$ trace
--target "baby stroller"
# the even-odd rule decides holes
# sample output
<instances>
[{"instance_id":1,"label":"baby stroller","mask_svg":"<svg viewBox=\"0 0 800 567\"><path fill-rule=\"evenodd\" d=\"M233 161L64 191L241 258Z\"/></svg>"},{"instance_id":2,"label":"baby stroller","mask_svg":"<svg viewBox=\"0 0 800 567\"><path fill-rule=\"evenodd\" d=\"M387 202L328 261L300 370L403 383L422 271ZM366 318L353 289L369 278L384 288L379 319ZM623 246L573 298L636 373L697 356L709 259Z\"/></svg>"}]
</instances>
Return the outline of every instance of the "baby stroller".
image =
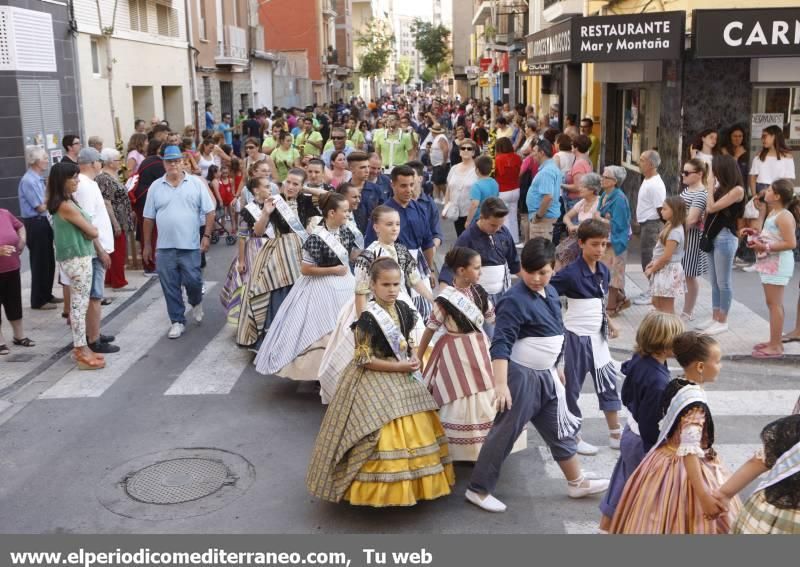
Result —
<instances>
[{"instance_id":1,"label":"baby stroller","mask_svg":"<svg viewBox=\"0 0 800 567\"><path fill-rule=\"evenodd\" d=\"M217 244L222 236L224 236L226 244L230 246L237 242L237 235L226 228L226 209L222 206L217 206L215 213L215 221L211 236L211 244Z\"/></svg>"}]
</instances>

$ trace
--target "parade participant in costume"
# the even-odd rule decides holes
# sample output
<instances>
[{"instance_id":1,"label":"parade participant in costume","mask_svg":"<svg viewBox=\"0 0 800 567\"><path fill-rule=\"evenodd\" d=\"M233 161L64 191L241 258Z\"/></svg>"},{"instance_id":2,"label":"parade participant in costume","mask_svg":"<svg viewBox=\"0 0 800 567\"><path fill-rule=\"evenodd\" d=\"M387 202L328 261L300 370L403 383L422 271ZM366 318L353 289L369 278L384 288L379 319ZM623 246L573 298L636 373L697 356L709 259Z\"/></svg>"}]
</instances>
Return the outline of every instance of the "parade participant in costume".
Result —
<instances>
[{"instance_id":1,"label":"parade participant in costume","mask_svg":"<svg viewBox=\"0 0 800 567\"><path fill-rule=\"evenodd\" d=\"M723 534L728 532L741 507L738 497L731 500L727 512L713 493L730 477L712 446L714 441L714 425L703 388L687 380L675 379L666 386L662 401L662 417L658 440L627 482L612 521L610 533L641 534ZM676 340L675 354L682 366L689 357L693 367L704 366L707 371L702 376L708 381L713 381L719 371L721 354L717 344L705 357L690 356L693 351L701 351L698 347L680 354ZM691 372L685 365L688 377Z\"/></svg>"},{"instance_id":2,"label":"parade participant in costume","mask_svg":"<svg viewBox=\"0 0 800 567\"><path fill-rule=\"evenodd\" d=\"M564 363L568 407L574 415L581 417L578 399L587 374L591 374L599 402L600 410L604 412L609 431L610 448L619 449L621 432L618 416L621 405L617 384L617 370L610 354L607 338L617 336L617 331L607 316L606 305L610 275L608 268L600 262L608 244L609 228L601 220L593 219L580 224L577 235L581 256L556 274L550 282L559 295L568 297L568 305L565 317L566 341ZM578 437L578 453L585 455L595 455L599 449Z\"/></svg>"},{"instance_id":3,"label":"parade participant in costume","mask_svg":"<svg viewBox=\"0 0 800 567\"><path fill-rule=\"evenodd\" d=\"M480 209L480 217L477 222L471 223L455 242L455 246L471 248L480 254L482 266L479 283L489 295L489 299L496 305L502 295L511 285L511 275L518 274L520 267L518 253L511 234L505 224L505 219L509 211L504 201L496 196L485 200ZM453 273L445 263L440 276L440 281L449 285L453 283ZM495 326L487 321L484 325L484 330L491 339Z\"/></svg>"},{"instance_id":4,"label":"parade participant in costume","mask_svg":"<svg viewBox=\"0 0 800 567\"><path fill-rule=\"evenodd\" d=\"M420 366L411 332L419 315L405 303L397 300L402 288L402 273L394 259L383 257L372 263L370 278L375 300L370 302L354 326L356 340L355 357L343 374L335 395L324 417L311 459L306 481L309 492L319 498L334 502L345 500L354 505L367 505L377 507L414 505L420 500L431 500L448 494L455 481L446 438L439 419L435 402L421 381Z\"/></svg>"},{"instance_id":5,"label":"parade participant in costume","mask_svg":"<svg viewBox=\"0 0 800 567\"><path fill-rule=\"evenodd\" d=\"M316 380L321 360L330 335L335 328L338 314L341 308L352 296L354 281L350 268L351 257L358 251L353 234L344 227L349 217L349 203L343 195L329 191L319 198L323 220L303 244L303 255L300 270L303 276L295 284L273 320L255 359L256 370L260 373L269 375L273 374L297 380Z\"/></svg>"},{"instance_id":6,"label":"parade participant in costume","mask_svg":"<svg viewBox=\"0 0 800 567\"><path fill-rule=\"evenodd\" d=\"M491 512L504 512L507 506L493 496L502 465L528 422L532 423L549 447L552 455L568 482L567 493L570 498L579 498L606 491L608 480L588 480L583 473L576 452L577 443L575 435L581 421L568 410L565 392L556 367L563 351L564 339L560 302L556 290L549 284L555 260L553 244L543 238L533 238L524 247L521 256L520 281L504 294L496 308L496 330L490 351L493 369L496 406L499 412L480 452L465 496L472 504Z\"/></svg>"},{"instance_id":7,"label":"parade participant in costume","mask_svg":"<svg viewBox=\"0 0 800 567\"><path fill-rule=\"evenodd\" d=\"M312 158L306 164L304 168L307 176L303 186L303 194L311 196L314 206L319 208L319 197L324 194L334 190L332 186L325 182L324 162L317 158ZM318 226L322 219L318 214L306 220L306 230L310 233Z\"/></svg>"},{"instance_id":8,"label":"parade participant in costume","mask_svg":"<svg viewBox=\"0 0 800 567\"><path fill-rule=\"evenodd\" d=\"M264 212L268 218L254 226L255 236L267 235L269 239L258 252L251 269L251 275L243 292L236 341L238 345L258 348L260 341L276 316L283 301L287 298L292 287L301 274L302 245L309 236L305 229L309 218L320 215L319 211L313 204L311 196L300 193L306 174L302 169L292 169L282 185L282 194L265 203ZM251 208L251 214L256 216L256 210Z\"/></svg>"},{"instance_id":9,"label":"parade participant in costume","mask_svg":"<svg viewBox=\"0 0 800 567\"><path fill-rule=\"evenodd\" d=\"M250 277L251 270L259 251L265 242L264 234L265 226L260 236L256 235L255 228L267 201L272 199L271 182L265 177L252 177L248 185L248 190L255 197L249 205L242 209L241 216L242 221L238 233L238 253L231 264L225 283L220 293L220 300L227 314L228 323L234 325L238 324L243 292ZM249 209L253 209L258 214L254 214ZM269 215L263 215L266 220Z\"/></svg>"},{"instance_id":10,"label":"parade participant in costume","mask_svg":"<svg viewBox=\"0 0 800 567\"><path fill-rule=\"evenodd\" d=\"M771 422L760 432L763 445L752 458L735 472L731 477L715 494L725 504L752 481L762 475L762 479L756 489L744 504L732 528L733 534L800 534L800 415L793 415Z\"/></svg>"},{"instance_id":11,"label":"parade participant in costume","mask_svg":"<svg viewBox=\"0 0 800 567\"><path fill-rule=\"evenodd\" d=\"M416 261L402 244L396 243L400 230L400 219L397 211L386 206L380 205L373 210L372 220L378 239L367 247L356 259L354 264L355 284L355 297L343 307L338 315L336 329L331 337L320 365L319 374L322 403L328 404L333 397L337 383L345 367L351 362L354 344L351 327L365 309L371 296L369 269L376 258L389 257L395 260L401 268L402 284L399 299L415 309L410 293L413 288L429 301L433 300L430 292L425 287L417 270ZM418 327L414 329L415 341L419 341L423 331L423 323L420 318Z\"/></svg>"},{"instance_id":12,"label":"parade participant in costume","mask_svg":"<svg viewBox=\"0 0 800 567\"><path fill-rule=\"evenodd\" d=\"M659 437L658 423L661 418L661 397L671 377L666 361L672 354L673 340L684 331L682 320L673 314L653 312L646 316L637 331L634 357L622 364L622 372L625 376L621 393L622 401L630 413L620 441L620 454L612 474L609 487L600 505L602 516L599 529L607 532L626 482ZM708 338L700 336L700 341Z\"/></svg>"},{"instance_id":13,"label":"parade participant in costume","mask_svg":"<svg viewBox=\"0 0 800 567\"><path fill-rule=\"evenodd\" d=\"M474 250L462 247L454 247L446 255L445 264L453 275L453 285L442 290L435 300L432 312L419 345L419 352L425 352L435 332L444 326L446 333L438 339L425 368L424 374L425 382L440 408L439 414L450 444L450 453L453 461L476 461L496 414L488 340L482 329L484 321L495 322L494 306L487 293L478 283L481 276L481 256ZM512 452L527 448L526 436L524 432L514 445Z\"/></svg>"},{"instance_id":14,"label":"parade participant in costume","mask_svg":"<svg viewBox=\"0 0 800 567\"><path fill-rule=\"evenodd\" d=\"M436 280L433 270L435 249L432 234L425 210L413 199L415 178L415 173L413 169L404 165L393 168L391 173L393 197L384 203L398 212L401 220L400 231L397 241L408 249L417 262L418 269L425 285L430 291ZM423 318L430 314L431 306L430 302L412 290L412 298L418 311ZM368 246L377 239L374 227L370 224L365 235L365 242Z\"/></svg>"}]
</instances>

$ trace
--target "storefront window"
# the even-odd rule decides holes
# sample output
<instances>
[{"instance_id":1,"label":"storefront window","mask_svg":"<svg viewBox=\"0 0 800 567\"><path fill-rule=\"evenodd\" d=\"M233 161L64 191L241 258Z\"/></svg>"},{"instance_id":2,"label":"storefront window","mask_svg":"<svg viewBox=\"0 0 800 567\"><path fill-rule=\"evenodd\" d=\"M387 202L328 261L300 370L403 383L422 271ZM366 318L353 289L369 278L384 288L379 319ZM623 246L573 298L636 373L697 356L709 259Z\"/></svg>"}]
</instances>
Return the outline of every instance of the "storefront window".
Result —
<instances>
[{"instance_id":1,"label":"storefront window","mask_svg":"<svg viewBox=\"0 0 800 567\"><path fill-rule=\"evenodd\" d=\"M781 86L757 87L754 90L751 124L750 143L751 156L756 156L761 149L760 137L763 129L772 125L779 125L783 130L785 139L794 156L795 170L800 172L800 85L779 85Z\"/></svg>"},{"instance_id":2,"label":"storefront window","mask_svg":"<svg viewBox=\"0 0 800 567\"><path fill-rule=\"evenodd\" d=\"M622 89L622 111L621 164L626 167L638 171L638 160L641 152L656 147L657 127L659 111L659 97L651 89L638 87Z\"/></svg>"}]
</instances>

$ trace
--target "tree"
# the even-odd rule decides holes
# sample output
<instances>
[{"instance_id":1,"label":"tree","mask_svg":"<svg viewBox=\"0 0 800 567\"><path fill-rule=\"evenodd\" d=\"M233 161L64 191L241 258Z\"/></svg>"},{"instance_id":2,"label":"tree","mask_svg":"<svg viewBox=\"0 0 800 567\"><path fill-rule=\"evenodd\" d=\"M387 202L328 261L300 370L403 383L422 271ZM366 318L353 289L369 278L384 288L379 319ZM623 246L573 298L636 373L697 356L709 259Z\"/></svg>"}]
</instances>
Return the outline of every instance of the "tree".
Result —
<instances>
[{"instance_id":1,"label":"tree","mask_svg":"<svg viewBox=\"0 0 800 567\"><path fill-rule=\"evenodd\" d=\"M411 64L410 60L406 57L402 57L398 62L395 70L396 80L398 84L403 85L407 84L411 77Z\"/></svg>"},{"instance_id":2,"label":"tree","mask_svg":"<svg viewBox=\"0 0 800 567\"><path fill-rule=\"evenodd\" d=\"M366 77L375 78L379 77L386 71L393 49L394 37L384 19L373 19L366 23L356 39L356 45L365 50L361 57L361 64L360 73Z\"/></svg>"},{"instance_id":3,"label":"tree","mask_svg":"<svg viewBox=\"0 0 800 567\"><path fill-rule=\"evenodd\" d=\"M115 145L121 145L122 140L116 115L113 93L113 67L114 61L112 53L111 41L114 32L117 10L118 0L114 1L110 26L103 26L102 14L100 4L100 0L95 0L99 27L104 39L106 65L107 75L108 93L112 126L115 136Z\"/></svg>"},{"instance_id":4,"label":"tree","mask_svg":"<svg viewBox=\"0 0 800 567\"><path fill-rule=\"evenodd\" d=\"M439 69L440 65L448 61L450 54L448 43L451 33L449 29L440 24L436 26L429 22L416 18L412 24L411 31L415 38L415 46L421 55L427 66L431 67L434 71Z\"/></svg>"},{"instance_id":5,"label":"tree","mask_svg":"<svg viewBox=\"0 0 800 567\"><path fill-rule=\"evenodd\" d=\"M436 76L436 70L432 67L430 65L426 65L424 69L421 74L420 79L425 83L431 83L435 80Z\"/></svg>"}]
</instances>

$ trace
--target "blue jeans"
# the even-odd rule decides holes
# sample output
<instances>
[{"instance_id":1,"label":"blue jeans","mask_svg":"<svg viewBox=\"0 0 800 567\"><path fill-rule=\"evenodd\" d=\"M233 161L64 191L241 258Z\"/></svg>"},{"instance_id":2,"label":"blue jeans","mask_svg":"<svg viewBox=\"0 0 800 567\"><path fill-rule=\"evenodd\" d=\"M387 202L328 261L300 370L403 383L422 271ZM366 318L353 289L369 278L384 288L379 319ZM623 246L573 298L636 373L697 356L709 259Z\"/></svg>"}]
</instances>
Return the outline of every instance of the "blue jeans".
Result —
<instances>
[{"instance_id":1,"label":"blue jeans","mask_svg":"<svg viewBox=\"0 0 800 567\"><path fill-rule=\"evenodd\" d=\"M713 252L708 255L710 270L710 280L712 288L712 306L714 310L718 310L725 314L729 312L733 298L732 281L733 263L738 244L738 238L727 228L723 228L714 240Z\"/></svg>"},{"instance_id":2,"label":"blue jeans","mask_svg":"<svg viewBox=\"0 0 800 567\"><path fill-rule=\"evenodd\" d=\"M156 249L156 265L169 316L171 322L185 324L185 307L181 288L185 286L190 306L196 306L202 302L202 276L200 266L200 249Z\"/></svg>"}]
</instances>

